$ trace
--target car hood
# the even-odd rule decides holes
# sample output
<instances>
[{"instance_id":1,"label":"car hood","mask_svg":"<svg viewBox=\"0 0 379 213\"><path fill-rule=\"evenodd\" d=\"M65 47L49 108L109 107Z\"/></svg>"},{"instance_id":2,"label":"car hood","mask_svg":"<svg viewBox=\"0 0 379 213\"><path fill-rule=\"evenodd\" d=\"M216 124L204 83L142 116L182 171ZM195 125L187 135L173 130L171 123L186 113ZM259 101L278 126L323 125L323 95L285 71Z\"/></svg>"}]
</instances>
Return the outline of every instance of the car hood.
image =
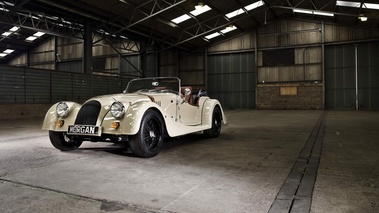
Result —
<instances>
[{"instance_id":1,"label":"car hood","mask_svg":"<svg viewBox=\"0 0 379 213\"><path fill-rule=\"evenodd\" d=\"M92 98L86 102L93 100L99 101L103 106L108 105L110 105L116 101L124 103L128 103L131 105L138 102L145 101L150 101L152 100L148 97L150 96L135 93L123 94L125 93L121 93L119 94L115 94L99 96Z\"/></svg>"}]
</instances>

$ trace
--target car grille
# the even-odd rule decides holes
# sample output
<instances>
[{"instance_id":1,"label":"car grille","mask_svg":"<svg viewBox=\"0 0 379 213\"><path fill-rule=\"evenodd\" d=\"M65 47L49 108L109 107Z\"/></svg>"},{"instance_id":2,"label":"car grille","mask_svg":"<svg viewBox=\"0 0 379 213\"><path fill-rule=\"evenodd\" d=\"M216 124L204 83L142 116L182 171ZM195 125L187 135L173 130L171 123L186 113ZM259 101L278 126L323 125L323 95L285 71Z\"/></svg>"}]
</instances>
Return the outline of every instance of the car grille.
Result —
<instances>
[{"instance_id":1,"label":"car grille","mask_svg":"<svg viewBox=\"0 0 379 213\"><path fill-rule=\"evenodd\" d=\"M79 111L75 121L75 124L94 125L96 125L96 122L100 112L101 106L101 104L97 101L89 101L83 105Z\"/></svg>"}]
</instances>

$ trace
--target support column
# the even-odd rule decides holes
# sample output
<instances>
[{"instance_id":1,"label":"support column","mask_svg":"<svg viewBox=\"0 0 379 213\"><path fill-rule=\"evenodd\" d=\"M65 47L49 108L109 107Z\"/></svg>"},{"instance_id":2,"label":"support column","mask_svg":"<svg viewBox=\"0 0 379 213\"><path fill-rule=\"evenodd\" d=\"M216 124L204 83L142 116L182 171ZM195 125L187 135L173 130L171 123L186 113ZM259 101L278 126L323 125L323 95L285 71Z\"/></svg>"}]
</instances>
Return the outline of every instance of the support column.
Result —
<instances>
[{"instance_id":1,"label":"support column","mask_svg":"<svg viewBox=\"0 0 379 213\"><path fill-rule=\"evenodd\" d=\"M92 25L90 21L86 21L86 23L84 29L84 43L83 47L84 51L83 56L83 63L82 67L83 69L83 73L88 74L92 73L92 42L93 44L92 37Z\"/></svg>"},{"instance_id":2,"label":"support column","mask_svg":"<svg viewBox=\"0 0 379 213\"><path fill-rule=\"evenodd\" d=\"M140 43L140 56L139 54L140 60L140 69L142 72L142 77L146 77L147 65L147 51L146 47L147 47L145 39L144 41L143 39Z\"/></svg>"}]
</instances>

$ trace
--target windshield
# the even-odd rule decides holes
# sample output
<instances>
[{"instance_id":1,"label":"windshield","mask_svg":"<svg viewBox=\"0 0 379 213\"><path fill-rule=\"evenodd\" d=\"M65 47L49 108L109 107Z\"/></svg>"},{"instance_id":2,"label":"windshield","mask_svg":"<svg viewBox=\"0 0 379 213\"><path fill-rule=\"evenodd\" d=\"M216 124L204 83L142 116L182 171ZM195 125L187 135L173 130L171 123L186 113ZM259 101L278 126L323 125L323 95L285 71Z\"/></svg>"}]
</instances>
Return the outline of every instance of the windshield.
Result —
<instances>
[{"instance_id":1,"label":"windshield","mask_svg":"<svg viewBox=\"0 0 379 213\"><path fill-rule=\"evenodd\" d=\"M175 77L157 77L155 78L143 78L131 80L128 84L125 92L127 93L142 92L173 92L177 94L179 94L180 88L180 79Z\"/></svg>"}]
</instances>

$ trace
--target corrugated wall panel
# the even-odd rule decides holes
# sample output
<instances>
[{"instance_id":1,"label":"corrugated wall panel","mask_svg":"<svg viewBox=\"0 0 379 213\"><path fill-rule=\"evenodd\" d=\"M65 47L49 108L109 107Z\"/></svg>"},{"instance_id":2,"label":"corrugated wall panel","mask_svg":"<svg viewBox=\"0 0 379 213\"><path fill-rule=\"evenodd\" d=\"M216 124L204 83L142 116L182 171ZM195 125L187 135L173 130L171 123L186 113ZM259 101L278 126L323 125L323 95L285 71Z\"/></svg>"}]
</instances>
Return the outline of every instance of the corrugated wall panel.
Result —
<instances>
[{"instance_id":1,"label":"corrugated wall panel","mask_svg":"<svg viewBox=\"0 0 379 213\"><path fill-rule=\"evenodd\" d=\"M237 54L215 55L208 56L208 93L211 98L215 98L219 100L224 108L255 108L255 78L254 53L235 53Z\"/></svg>"},{"instance_id":2,"label":"corrugated wall panel","mask_svg":"<svg viewBox=\"0 0 379 213\"><path fill-rule=\"evenodd\" d=\"M356 70L355 59L355 45L350 44L325 47L325 53L326 63L325 74L325 96L326 108L333 109L356 109L356 85L355 74ZM358 64L357 68L358 72L358 109L379 109L379 42L374 43L364 43L357 45L357 54Z\"/></svg>"},{"instance_id":3,"label":"corrugated wall panel","mask_svg":"<svg viewBox=\"0 0 379 213\"><path fill-rule=\"evenodd\" d=\"M90 75L77 74L73 74L73 101L77 101L76 102L82 103L88 99L91 98L91 80Z\"/></svg>"},{"instance_id":4,"label":"corrugated wall panel","mask_svg":"<svg viewBox=\"0 0 379 213\"><path fill-rule=\"evenodd\" d=\"M155 53L149 53L151 54L147 54L147 66L145 72L145 77L154 77L158 76L157 67L157 54Z\"/></svg>"},{"instance_id":5,"label":"corrugated wall panel","mask_svg":"<svg viewBox=\"0 0 379 213\"><path fill-rule=\"evenodd\" d=\"M19 68L5 67L1 67L0 70L0 103L24 103L25 101L25 93L24 70Z\"/></svg>"},{"instance_id":6,"label":"corrugated wall panel","mask_svg":"<svg viewBox=\"0 0 379 213\"><path fill-rule=\"evenodd\" d=\"M341 45L339 46L330 46L325 48L325 107L328 109L355 109L355 54L354 45Z\"/></svg>"},{"instance_id":7,"label":"corrugated wall panel","mask_svg":"<svg viewBox=\"0 0 379 213\"><path fill-rule=\"evenodd\" d=\"M48 71L44 71L32 70L34 71L29 71L25 73L25 80L26 98L25 96L26 103L50 103L50 72Z\"/></svg>"},{"instance_id":8,"label":"corrugated wall panel","mask_svg":"<svg viewBox=\"0 0 379 213\"><path fill-rule=\"evenodd\" d=\"M66 101L73 100L73 80L72 73L56 72L51 72L51 82L52 86L51 90L52 94L51 95L52 99L52 103L53 103L61 101Z\"/></svg>"},{"instance_id":9,"label":"corrugated wall panel","mask_svg":"<svg viewBox=\"0 0 379 213\"><path fill-rule=\"evenodd\" d=\"M358 82L359 92L358 90L359 98L359 109L379 109L379 48L379 43L365 43L357 45L358 51Z\"/></svg>"},{"instance_id":10,"label":"corrugated wall panel","mask_svg":"<svg viewBox=\"0 0 379 213\"><path fill-rule=\"evenodd\" d=\"M120 69L120 74L122 75L141 76L141 75L138 71L140 68L140 57L137 55L132 55L130 56L124 56L124 58L121 58Z\"/></svg>"}]
</instances>

